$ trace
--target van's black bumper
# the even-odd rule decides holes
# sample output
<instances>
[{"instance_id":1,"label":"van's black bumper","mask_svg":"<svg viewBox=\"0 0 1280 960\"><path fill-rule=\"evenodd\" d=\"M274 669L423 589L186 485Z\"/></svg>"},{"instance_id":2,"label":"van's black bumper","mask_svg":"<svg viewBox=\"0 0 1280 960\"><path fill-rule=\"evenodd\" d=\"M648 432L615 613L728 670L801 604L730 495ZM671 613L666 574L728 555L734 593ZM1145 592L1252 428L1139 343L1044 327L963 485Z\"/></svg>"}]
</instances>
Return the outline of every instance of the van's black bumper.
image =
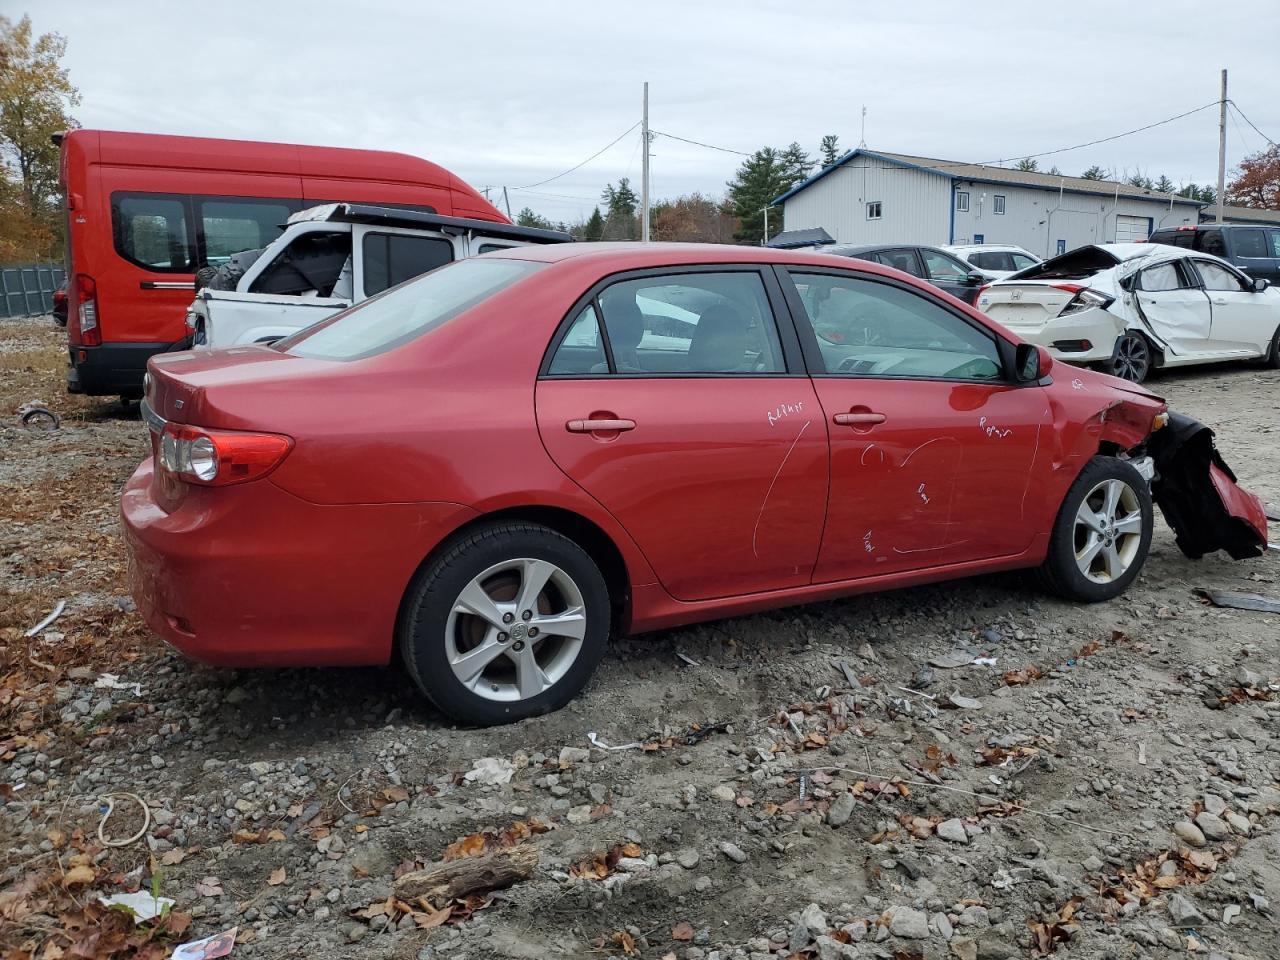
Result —
<instances>
[{"instance_id":1,"label":"van's black bumper","mask_svg":"<svg viewBox=\"0 0 1280 960\"><path fill-rule=\"evenodd\" d=\"M96 396L110 395L136 399L143 395L143 380L149 358L158 353L189 349L190 338L171 343L115 343L96 346L69 346L69 364L67 374L67 389L69 393Z\"/></svg>"}]
</instances>

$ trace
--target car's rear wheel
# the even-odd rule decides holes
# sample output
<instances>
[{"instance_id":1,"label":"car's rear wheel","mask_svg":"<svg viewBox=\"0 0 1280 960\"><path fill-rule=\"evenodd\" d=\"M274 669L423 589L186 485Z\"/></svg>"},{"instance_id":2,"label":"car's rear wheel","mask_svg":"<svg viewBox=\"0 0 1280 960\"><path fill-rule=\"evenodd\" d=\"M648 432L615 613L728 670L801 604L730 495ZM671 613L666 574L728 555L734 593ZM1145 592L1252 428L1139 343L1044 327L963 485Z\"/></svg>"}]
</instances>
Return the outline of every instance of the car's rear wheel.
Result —
<instances>
[{"instance_id":1,"label":"car's rear wheel","mask_svg":"<svg viewBox=\"0 0 1280 960\"><path fill-rule=\"evenodd\" d=\"M1149 341L1140 333L1129 331L1118 338L1113 355L1108 366L1108 372L1113 375L1132 382L1143 383L1152 371L1154 355Z\"/></svg>"},{"instance_id":2,"label":"car's rear wheel","mask_svg":"<svg viewBox=\"0 0 1280 960\"><path fill-rule=\"evenodd\" d=\"M1124 592L1140 572L1149 551L1154 521L1151 495L1146 480L1132 465L1113 457L1095 456L1086 466L1066 494L1054 524L1048 554L1039 574L1047 587L1059 595L1084 602L1103 602Z\"/></svg>"},{"instance_id":3,"label":"car's rear wheel","mask_svg":"<svg viewBox=\"0 0 1280 960\"><path fill-rule=\"evenodd\" d=\"M610 603L607 583L590 556L573 541L545 526L516 522L477 527L449 546L414 578L398 629L400 650L413 680L439 709L461 723L483 726L509 722L557 710L584 688L603 654L610 630Z\"/></svg>"},{"instance_id":4,"label":"car's rear wheel","mask_svg":"<svg viewBox=\"0 0 1280 960\"><path fill-rule=\"evenodd\" d=\"M1278 327L1271 339L1268 351L1263 358L1263 365L1268 368L1273 369L1280 369L1280 327Z\"/></svg>"}]
</instances>

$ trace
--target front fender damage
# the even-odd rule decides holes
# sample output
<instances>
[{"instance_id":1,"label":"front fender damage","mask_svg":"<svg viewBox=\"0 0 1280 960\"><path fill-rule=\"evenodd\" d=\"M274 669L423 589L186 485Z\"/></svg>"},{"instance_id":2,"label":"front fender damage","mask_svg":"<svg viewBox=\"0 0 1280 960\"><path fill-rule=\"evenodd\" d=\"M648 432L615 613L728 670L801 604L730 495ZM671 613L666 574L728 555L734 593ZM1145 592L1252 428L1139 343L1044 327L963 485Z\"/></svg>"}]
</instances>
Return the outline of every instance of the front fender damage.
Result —
<instances>
[{"instance_id":1,"label":"front fender damage","mask_svg":"<svg viewBox=\"0 0 1280 960\"><path fill-rule=\"evenodd\" d=\"M1237 485L1235 476L1213 443L1213 430L1185 415L1170 412L1167 426L1154 432L1145 444L1145 452L1152 457L1158 474L1152 484L1152 497L1175 533L1177 545L1186 556L1195 560L1220 548L1236 560L1262 555L1268 547L1267 518L1264 505L1258 497Z\"/></svg>"}]
</instances>

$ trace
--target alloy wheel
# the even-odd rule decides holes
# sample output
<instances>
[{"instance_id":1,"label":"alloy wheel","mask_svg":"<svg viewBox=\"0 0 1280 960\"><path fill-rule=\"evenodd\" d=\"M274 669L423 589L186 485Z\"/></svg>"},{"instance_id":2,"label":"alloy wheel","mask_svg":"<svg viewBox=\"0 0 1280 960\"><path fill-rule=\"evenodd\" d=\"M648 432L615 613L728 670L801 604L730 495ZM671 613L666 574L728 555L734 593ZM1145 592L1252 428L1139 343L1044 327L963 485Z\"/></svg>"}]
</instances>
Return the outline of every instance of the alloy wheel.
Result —
<instances>
[{"instance_id":1,"label":"alloy wheel","mask_svg":"<svg viewBox=\"0 0 1280 960\"><path fill-rule=\"evenodd\" d=\"M1106 479L1094 486L1082 501L1075 518L1073 533L1075 559L1080 572L1092 582L1103 584L1112 582L1123 576L1136 559L1142 544L1143 520L1141 502L1135 490L1122 479Z\"/></svg>"},{"instance_id":2,"label":"alloy wheel","mask_svg":"<svg viewBox=\"0 0 1280 960\"><path fill-rule=\"evenodd\" d=\"M1142 382L1149 372L1151 360L1150 348L1144 338L1135 334L1127 334L1118 341L1115 356L1112 362L1112 371L1113 375L1132 382Z\"/></svg>"},{"instance_id":3,"label":"alloy wheel","mask_svg":"<svg viewBox=\"0 0 1280 960\"><path fill-rule=\"evenodd\" d=\"M479 697L497 701L517 701L539 696L564 677L580 654L587 628L586 608L581 590L565 570L546 560L519 557L493 565L472 579L455 599L446 622L446 656L457 680Z\"/></svg>"}]
</instances>

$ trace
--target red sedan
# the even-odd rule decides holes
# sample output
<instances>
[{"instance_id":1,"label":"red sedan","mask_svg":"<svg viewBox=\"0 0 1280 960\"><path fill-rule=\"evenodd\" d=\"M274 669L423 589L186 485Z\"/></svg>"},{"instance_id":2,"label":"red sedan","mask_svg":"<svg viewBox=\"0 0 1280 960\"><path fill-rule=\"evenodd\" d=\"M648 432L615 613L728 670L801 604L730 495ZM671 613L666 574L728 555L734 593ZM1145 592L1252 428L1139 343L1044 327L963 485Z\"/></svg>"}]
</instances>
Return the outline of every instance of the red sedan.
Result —
<instances>
[{"instance_id":1,"label":"red sedan","mask_svg":"<svg viewBox=\"0 0 1280 960\"><path fill-rule=\"evenodd\" d=\"M998 570L1038 567L1051 590L1087 602L1119 595L1143 567L1153 529L1153 490L1188 553L1225 548L1242 557L1266 547L1266 519L1258 499L1238 489L1198 423L1170 418L1158 397L1107 376L1059 364L966 305L900 272L849 258L722 246L581 244L508 250L440 268L275 344L153 357L144 409L154 449L125 488L122 501L139 605L155 632L198 661L237 666L387 664L397 652L430 700L459 721L487 725L558 709L585 685L613 633L637 632L793 604Z\"/></svg>"}]
</instances>

